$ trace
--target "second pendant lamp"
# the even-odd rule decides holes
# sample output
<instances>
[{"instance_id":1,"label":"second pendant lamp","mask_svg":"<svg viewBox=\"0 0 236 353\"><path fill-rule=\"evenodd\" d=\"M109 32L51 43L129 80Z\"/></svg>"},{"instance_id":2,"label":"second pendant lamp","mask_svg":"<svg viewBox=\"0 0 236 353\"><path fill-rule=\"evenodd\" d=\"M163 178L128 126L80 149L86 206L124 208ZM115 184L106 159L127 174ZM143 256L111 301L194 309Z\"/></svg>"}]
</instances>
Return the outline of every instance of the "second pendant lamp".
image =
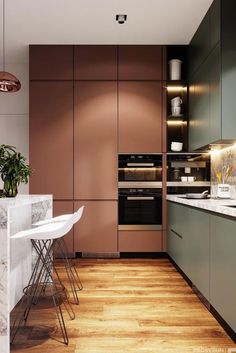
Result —
<instances>
[{"instance_id":1,"label":"second pendant lamp","mask_svg":"<svg viewBox=\"0 0 236 353\"><path fill-rule=\"evenodd\" d=\"M3 33L3 59L2 57L3 65L3 71L0 71L0 92L4 92L6 93L11 92L15 92L19 90L20 90L21 86L20 82L14 75L10 73L5 71L5 61L6 57L5 50L5 0L3 0L3 22L2 20L3 25L2 29Z\"/></svg>"}]
</instances>

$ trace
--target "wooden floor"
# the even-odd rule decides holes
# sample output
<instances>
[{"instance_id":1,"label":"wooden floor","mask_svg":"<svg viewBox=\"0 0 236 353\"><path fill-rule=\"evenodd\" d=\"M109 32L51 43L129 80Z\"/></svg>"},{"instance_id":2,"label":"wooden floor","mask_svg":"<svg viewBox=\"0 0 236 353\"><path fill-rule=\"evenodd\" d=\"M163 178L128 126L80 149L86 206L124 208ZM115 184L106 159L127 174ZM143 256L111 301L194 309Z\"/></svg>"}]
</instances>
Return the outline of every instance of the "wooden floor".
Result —
<instances>
[{"instance_id":1,"label":"wooden floor","mask_svg":"<svg viewBox=\"0 0 236 353\"><path fill-rule=\"evenodd\" d=\"M34 308L25 328L19 333L10 352L25 353L123 353L163 353L191 353L227 353L229 348L236 346L217 322L198 299L191 289L167 259L153 260L118 260L99 260L83 259L77 261L80 275L84 288L80 295L80 306L74 306L77 318L71 322L65 314L70 342L68 347L59 342L61 338L53 308L42 303ZM66 280L65 274L61 268L64 280Z\"/></svg>"}]
</instances>

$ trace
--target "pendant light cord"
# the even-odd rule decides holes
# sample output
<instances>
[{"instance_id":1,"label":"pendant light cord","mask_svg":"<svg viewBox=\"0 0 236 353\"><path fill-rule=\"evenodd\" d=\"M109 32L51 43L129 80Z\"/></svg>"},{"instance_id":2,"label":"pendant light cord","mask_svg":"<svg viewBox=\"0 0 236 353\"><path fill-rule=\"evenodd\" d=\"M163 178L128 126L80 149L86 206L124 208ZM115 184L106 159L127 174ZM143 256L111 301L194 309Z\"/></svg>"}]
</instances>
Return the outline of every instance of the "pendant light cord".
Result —
<instances>
[{"instance_id":1,"label":"pendant light cord","mask_svg":"<svg viewBox=\"0 0 236 353\"><path fill-rule=\"evenodd\" d=\"M3 43L3 59L2 57L3 63L3 71L5 71L5 0L3 0L3 30L2 28L3 32L3 39L2 37Z\"/></svg>"}]
</instances>

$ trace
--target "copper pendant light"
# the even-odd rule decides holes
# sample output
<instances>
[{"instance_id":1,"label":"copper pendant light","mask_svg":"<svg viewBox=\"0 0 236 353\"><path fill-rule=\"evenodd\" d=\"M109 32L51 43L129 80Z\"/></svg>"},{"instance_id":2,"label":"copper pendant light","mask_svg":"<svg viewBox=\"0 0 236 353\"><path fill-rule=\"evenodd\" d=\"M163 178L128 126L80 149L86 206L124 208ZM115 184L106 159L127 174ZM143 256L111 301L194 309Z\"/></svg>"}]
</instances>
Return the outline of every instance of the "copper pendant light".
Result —
<instances>
[{"instance_id":1,"label":"copper pendant light","mask_svg":"<svg viewBox=\"0 0 236 353\"><path fill-rule=\"evenodd\" d=\"M12 74L8 72L5 71L5 0L3 0L3 71L0 71L0 92L6 92L4 93L10 92L14 92L18 91L21 87L20 81Z\"/></svg>"}]
</instances>

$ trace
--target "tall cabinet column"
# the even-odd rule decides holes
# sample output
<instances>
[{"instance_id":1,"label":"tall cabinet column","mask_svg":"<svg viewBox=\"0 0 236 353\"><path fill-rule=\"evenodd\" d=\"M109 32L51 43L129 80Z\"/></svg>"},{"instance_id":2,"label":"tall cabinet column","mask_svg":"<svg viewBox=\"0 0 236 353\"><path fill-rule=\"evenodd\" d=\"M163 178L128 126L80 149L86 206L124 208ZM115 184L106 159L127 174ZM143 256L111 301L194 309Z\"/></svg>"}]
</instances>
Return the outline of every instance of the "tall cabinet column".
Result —
<instances>
[{"instance_id":1,"label":"tall cabinet column","mask_svg":"<svg viewBox=\"0 0 236 353\"><path fill-rule=\"evenodd\" d=\"M37 194L53 194L53 204L54 216L73 212L73 51L73 46L65 45L34 45L30 47L30 164L33 170L33 173L30 179L30 193ZM73 230L65 237L70 254L74 253Z\"/></svg>"},{"instance_id":2,"label":"tall cabinet column","mask_svg":"<svg viewBox=\"0 0 236 353\"><path fill-rule=\"evenodd\" d=\"M92 253L117 253L117 227L118 221L117 217L118 183L117 136L118 132L117 126L117 46L77 46L75 50L75 71L74 94L74 191L75 209L85 204L84 217L75 227L75 252Z\"/></svg>"}]
</instances>

